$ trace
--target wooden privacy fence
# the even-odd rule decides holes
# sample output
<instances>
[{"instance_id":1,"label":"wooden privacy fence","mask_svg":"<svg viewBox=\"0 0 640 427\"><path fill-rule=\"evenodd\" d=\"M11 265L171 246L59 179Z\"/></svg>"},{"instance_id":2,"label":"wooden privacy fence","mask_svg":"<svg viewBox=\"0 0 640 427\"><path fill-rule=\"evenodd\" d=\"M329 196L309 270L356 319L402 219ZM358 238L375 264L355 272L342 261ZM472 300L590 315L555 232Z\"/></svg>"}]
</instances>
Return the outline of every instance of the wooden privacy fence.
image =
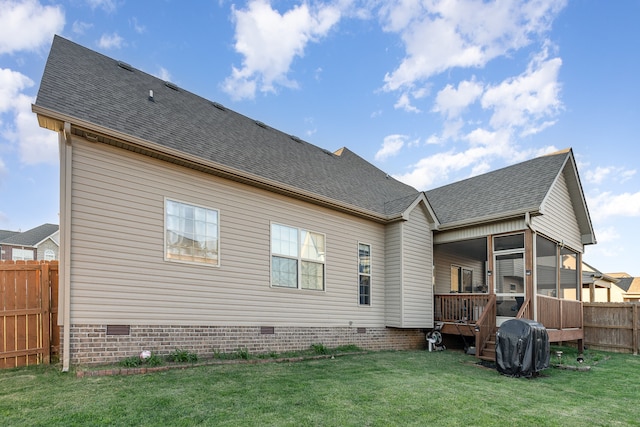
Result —
<instances>
[{"instance_id":1,"label":"wooden privacy fence","mask_svg":"<svg viewBox=\"0 0 640 427\"><path fill-rule=\"evenodd\" d=\"M58 261L1 261L0 266L0 368L7 368L25 366L50 362L51 355L59 353L60 334L57 323L58 269Z\"/></svg>"},{"instance_id":2,"label":"wooden privacy fence","mask_svg":"<svg viewBox=\"0 0 640 427\"><path fill-rule=\"evenodd\" d=\"M595 349L620 352L631 352L636 355L640 350L640 303L625 302L617 303L583 303L585 345Z\"/></svg>"}]
</instances>

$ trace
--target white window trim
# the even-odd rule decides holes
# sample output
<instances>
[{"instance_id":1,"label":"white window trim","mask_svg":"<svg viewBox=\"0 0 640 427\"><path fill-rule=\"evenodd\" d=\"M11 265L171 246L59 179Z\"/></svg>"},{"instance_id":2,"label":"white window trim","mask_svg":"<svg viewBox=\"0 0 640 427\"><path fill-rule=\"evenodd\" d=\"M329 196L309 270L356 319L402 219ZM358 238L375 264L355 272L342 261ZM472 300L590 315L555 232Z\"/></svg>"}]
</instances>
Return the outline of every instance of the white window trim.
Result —
<instances>
[{"instance_id":1,"label":"white window trim","mask_svg":"<svg viewBox=\"0 0 640 427\"><path fill-rule=\"evenodd\" d=\"M186 201L171 197L164 197L163 210L163 257L165 262L184 264L207 267L220 267L221 263L221 239L220 232L221 214L220 210L196 203ZM217 251L218 255L216 264L202 262L190 261L168 258L167 255L167 201L170 201L211 210L217 212Z\"/></svg>"},{"instance_id":2,"label":"white window trim","mask_svg":"<svg viewBox=\"0 0 640 427\"><path fill-rule=\"evenodd\" d=\"M270 288L281 290L298 291L321 292L326 293L327 287L327 258L326 254L327 250L327 241L326 234L303 227L284 224L285 223L271 221L269 225L269 263L270 267L269 276ZM302 231L318 234L323 236L325 248L325 259L322 263L323 267L323 289L309 289L301 287L302 279L302 270L301 265L302 261L312 262L320 264L320 262L303 258L301 252L302 247L301 246L302 242L301 238ZM298 253L297 257L292 257L287 255L275 254L273 252L272 237L272 228L275 225L296 229L298 234ZM275 256L288 259L297 260L297 286L295 287L278 286L273 284L273 257Z\"/></svg>"},{"instance_id":3,"label":"white window trim","mask_svg":"<svg viewBox=\"0 0 640 427\"><path fill-rule=\"evenodd\" d=\"M372 294L373 286L373 246L369 243L358 241L357 246L357 269L358 273L357 290L357 297L358 307L369 308L373 306L373 292ZM370 265L370 274L360 273L360 258L359 251L360 245L366 245L369 247ZM360 304L360 276L364 275L369 277L369 304Z\"/></svg>"},{"instance_id":4,"label":"white window trim","mask_svg":"<svg viewBox=\"0 0 640 427\"><path fill-rule=\"evenodd\" d=\"M56 259L55 251L51 249L45 249L43 255L43 260L47 261L51 261Z\"/></svg>"}]
</instances>

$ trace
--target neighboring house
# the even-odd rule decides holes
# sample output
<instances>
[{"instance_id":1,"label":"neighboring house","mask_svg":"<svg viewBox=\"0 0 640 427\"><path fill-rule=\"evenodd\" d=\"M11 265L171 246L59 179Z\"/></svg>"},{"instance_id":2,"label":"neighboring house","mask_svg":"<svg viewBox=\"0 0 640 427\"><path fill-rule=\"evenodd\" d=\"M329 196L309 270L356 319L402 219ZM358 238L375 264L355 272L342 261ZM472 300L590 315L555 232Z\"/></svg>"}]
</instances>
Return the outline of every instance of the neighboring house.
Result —
<instances>
[{"instance_id":1,"label":"neighboring house","mask_svg":"<svg viewBox=\"0 0 640 427\"><path fill-rule=\"evenodd\" d=\"M609 276L613 277L617 279L617 285L621 288L622 292L622 301L636 302L640 302L640 277L634 277L626 273L609 273Z\"/></svg>"},{"instance_id":2,"label":"neighboring house","mask_svg":"<svg viewBox=\"0 0 640 427\"><path fill-rule=\"evenodd\" d=\"M203 354L247 348L251 352L286 351L320 343L330 346L353 344L370 349L404 349L425 347L424 331L453 312L442 301L461 303L457 314L493 325L518 313L541 319L565 300L580 307L580 266L584 245L595 241L572 150L545 156L424 193L399 182L344 147L332 153L225 108L129 66L56 36L33 109L41 126L59 133L60 150L61 206L60 323L63 327L63 364L111 362L146 349L162 353L181 347ZM582 339L581 335L554 324L556 339Z\"/></svg>"},{"instance_id":3,"label":"neighboring house","mask_svg":"<svg viewBox=\"0 0 640 427\"><path fill-rule=\"evenodd\" d=\"M624 301L624 294L629 286L625 287L624 283L620 283L620 280L613 275L605 274L583 261L582 268L582 301L587 302L620 302Z\"/></svg>"},{"instance_id":4,"label":"neighboring house","mask_svg":"<svg viewBox=\"0 0 640 427\"><path fill-rule=\"evenodd\" d=\"M0 231L0 246L2 250L0 259L5 260L57 260L59 252L59 226L55 224L44 224L23 232L14 232Z\"/></svg>"},{"instance_id":5,"label":"neighboring house","mask_svg":"<svg viewBox=\"0 0 640 427\"><path fill-rule=\"evenodd\" d=\"M2 245L2 241L14 235L19 233L18 231L2 230L0 230L0 261L6 259L5 257L6 252Z\"/></svg>"}]
</instances>

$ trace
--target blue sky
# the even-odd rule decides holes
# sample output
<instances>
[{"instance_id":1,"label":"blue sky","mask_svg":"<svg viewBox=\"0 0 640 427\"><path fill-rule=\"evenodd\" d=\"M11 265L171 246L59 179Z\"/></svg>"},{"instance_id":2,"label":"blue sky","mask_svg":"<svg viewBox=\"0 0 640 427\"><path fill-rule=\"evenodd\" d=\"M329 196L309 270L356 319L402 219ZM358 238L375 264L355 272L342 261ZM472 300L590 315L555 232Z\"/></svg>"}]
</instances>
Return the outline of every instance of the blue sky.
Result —
<instances>
[{"instance_id":1,"label":"blue sky","mask_svg":"<svg viewBox=\"0 0 640 427\"><path fill-rule=\"evenodd\" d=\"M484 1L469 0L327 1L193 1L73 0L68 1L0 0L0 229L25 230L46 222L58 223L58 168L56 135L39 128L31 109L54 33L174 83L183 88L329 150L346 146L382 169L422 191L561 149L573 147L599 245L586 247L585 261L605 272L626 272L640 277L638 246L640 239L640 189L638 136L640 132L640 29L637 25L640 1L599 2L586 0Z\"/></svg>"}]
</instances>

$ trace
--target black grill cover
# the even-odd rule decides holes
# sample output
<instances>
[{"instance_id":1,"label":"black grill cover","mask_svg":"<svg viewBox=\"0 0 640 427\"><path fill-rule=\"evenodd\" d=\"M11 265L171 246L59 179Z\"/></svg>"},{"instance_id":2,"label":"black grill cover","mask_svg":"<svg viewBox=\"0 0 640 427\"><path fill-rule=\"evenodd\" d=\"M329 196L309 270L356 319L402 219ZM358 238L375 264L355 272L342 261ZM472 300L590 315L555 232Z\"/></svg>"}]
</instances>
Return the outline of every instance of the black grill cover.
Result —
<instances>
[{"instance_id":1,"label":"black grill cover","mask_svg":"<svg viewBox=\"0 0 640 427\"><path fill-rule=\"evenodd\" d=\"M503 322L496 335L496 369L502 374L517 377L530 377L549 367L550 359L550 351L548 335L545 327L541 324L532 320L524 319L513 319Z\"/></svg>"}]
</instances>

